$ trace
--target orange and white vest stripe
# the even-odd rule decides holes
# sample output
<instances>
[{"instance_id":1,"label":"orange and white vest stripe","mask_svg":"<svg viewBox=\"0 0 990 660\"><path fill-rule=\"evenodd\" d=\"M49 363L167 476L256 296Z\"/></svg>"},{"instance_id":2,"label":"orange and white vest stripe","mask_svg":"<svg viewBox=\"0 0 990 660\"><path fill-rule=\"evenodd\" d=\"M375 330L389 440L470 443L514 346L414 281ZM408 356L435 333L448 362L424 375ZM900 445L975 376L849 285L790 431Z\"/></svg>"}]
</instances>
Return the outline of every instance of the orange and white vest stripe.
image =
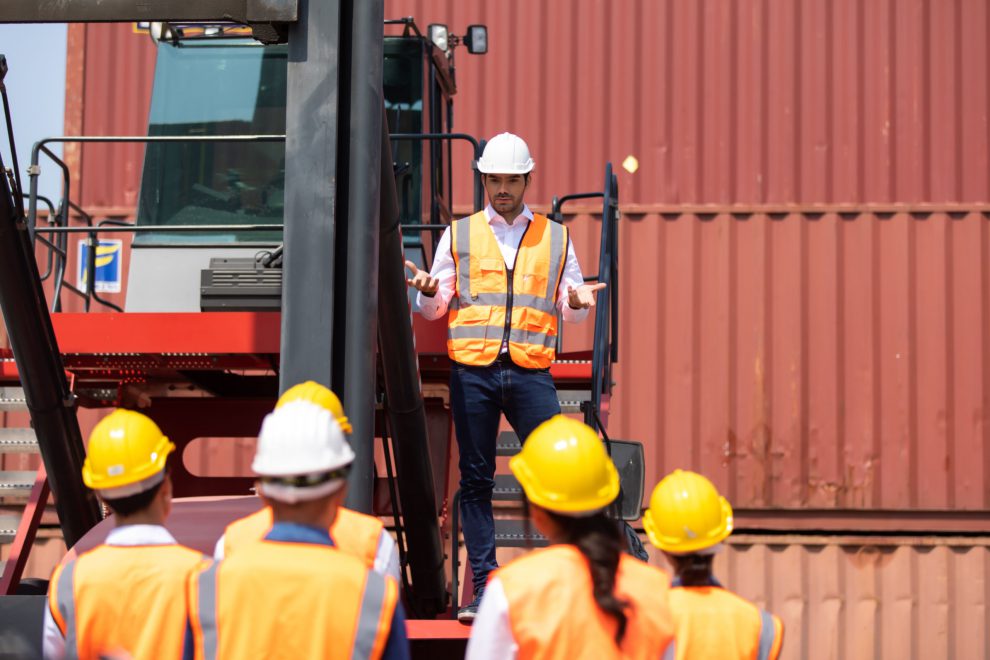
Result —
<instances>
[{"instance_id":1,"label":"orange and white vest stripe","mask_svg":"<svg viewBox=\"0 0 990 660\"><path fill-rule=\"evenodd\" d=\"M519 245L513 270L507 269L503 256L489 224L487 214L481 211L451 224L451 243L456 272L455 289L448 319L448 355L456 362L471 366L487 366L498 358L503 342L507 341L510 358L517 366L533 369L547 368L554 361L558 322L556 305L557 292L563 272L568 248L568 229L538 213L534 215Z\"/></svg>"}]
</instances>

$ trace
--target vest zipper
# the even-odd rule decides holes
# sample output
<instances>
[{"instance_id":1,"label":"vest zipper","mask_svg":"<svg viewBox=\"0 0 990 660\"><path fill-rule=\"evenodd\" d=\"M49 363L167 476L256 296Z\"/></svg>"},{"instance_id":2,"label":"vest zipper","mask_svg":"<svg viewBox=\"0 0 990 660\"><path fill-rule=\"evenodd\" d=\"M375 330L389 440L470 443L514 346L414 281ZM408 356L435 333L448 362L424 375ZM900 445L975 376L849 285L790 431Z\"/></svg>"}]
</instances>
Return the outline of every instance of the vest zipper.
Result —
<instances>
[{"instance_id":1,"label":"vest zipper","mask_svg":"<svg viewBox=\"0 0 990 660\"><path fill-rule=\"evenodd\" d=\"M533 223L531 219L518 242L513 267L510 269L506 263L507 277L507 301L504 330L502 339L499 349L499 354L501 354L501 345L508 345L511 328L511 320L513 304L514 274L515 266L518 261L520 249L525 237Z\"/></svg>"},{"instance_id":2,"label":"vest zipper","mask_svg":"<svg viewBox=\"0 0 990 660\"><path fill-rule=\"evenodd\" d=\"M502 340L499 349L499 353L501 353L501 346L507 344L511 327L511 318L513 303L513 291L514 269L507 269L507 288L508 292L507 297L506 315Z\"/></svg>"}]
</instances>

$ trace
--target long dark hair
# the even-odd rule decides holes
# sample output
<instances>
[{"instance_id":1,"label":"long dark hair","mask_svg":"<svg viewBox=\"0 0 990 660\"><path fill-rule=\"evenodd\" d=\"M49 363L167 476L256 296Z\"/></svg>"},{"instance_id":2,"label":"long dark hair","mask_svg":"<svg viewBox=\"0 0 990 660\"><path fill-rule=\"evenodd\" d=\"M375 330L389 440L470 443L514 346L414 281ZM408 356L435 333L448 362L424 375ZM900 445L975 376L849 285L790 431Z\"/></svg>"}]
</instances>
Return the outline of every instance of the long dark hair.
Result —
<instances>
[{"instance_id":1,"label":"long dark hair","mask_svg":"<svg viewBox=\"0 0 990 660\"><path fill-rule=\"evenodd\" d=\"M584 517L570 517L546 511L550 518L556 523L562 534L561 542L576 546L588 562L592 579L594 600L600 609L617 620L618 625L615 636L616 644L620 646L626 631L628 620L626 611L632 604L628 601L615 596L616 577L620 558L624 545L623 535L614 521L599 513Z\"/></svg>"},{"instance_id":2,"label":"long dark hair","mask_svg":"<svg viewBox=\"0 0 990 660\"><path fill-rule=\"evenodd\" d=\"M685 555L673 555L667 554L674 566L675 573L682 586L689 587L712 586L712 567L714 556L710 555L691 554Z\"/></svg>"}]
</instances>

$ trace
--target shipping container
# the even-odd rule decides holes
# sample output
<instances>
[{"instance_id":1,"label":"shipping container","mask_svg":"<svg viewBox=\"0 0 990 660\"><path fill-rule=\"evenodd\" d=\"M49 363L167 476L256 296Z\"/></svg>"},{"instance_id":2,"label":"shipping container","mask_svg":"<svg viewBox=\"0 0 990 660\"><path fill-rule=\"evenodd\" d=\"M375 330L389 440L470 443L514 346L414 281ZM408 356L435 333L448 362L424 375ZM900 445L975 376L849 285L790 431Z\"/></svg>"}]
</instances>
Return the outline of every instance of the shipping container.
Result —
<instances>
[{"instance_id":1,"label":"shipping container","mask_svg":"<svg viewBox=\"0 0 990 660\"><path fill-rule=\"evenodd\" d=\"M507 129L527 137L538 164L530 197L543 203L564 192L599 188L603 162L637 158L636 173L619 170L623 203L640 205L717 204L986 204L990 199L990 7L982 0L833 1L767 2L763 0L513 0L463 3L452 0L386 0L386 17L413 16L424 31L430 22L446 23L455 34L476 22L489 26L490 53L470 56L462 46L456 53L458 85L454 116L456 129L485 138ZM70 28L66 129L69 134L131 134L145 131L154 62L154 45L129 25L85 25ZM134 207L143 150L139 147L88 147L82 198L88 206L119 211ZM455 180L455 200L471 201L467 172Z\"/></svg>"},{"instance_id":2,"label":"shipping container","mask_svg":"<svg viewBox=\"0 0 990 660\"><path fill-rule=\"evenodd\" d=\"M990 9L982 0L889 2L771 3L758 0L601 0L471 3L448 0L388 0L387 17L414 16L421 28L442 21L456 34L475 22L489 26L490 52L480 57L458 49L455 129L481 136L512 129L528 138L538 165L529 201L545 211L553 194L600 189L604 162L637 158L636 172L619 169L621 197L620 358L609 427L614 435L645 442L649 484L674 467L692 467L710 475L739 508L990 512L990 440L987 421L990 360L985 344L990 316L988 116L990 84ZM155 46L126 24L70 27L67 133L129 134L145 131ZM141 163L141 147L86 147L75 170L83 202L97 215L133 214ZM599 229L594 205L572 207L568 221L585 270L593 270ZM466 167L455 179L455 206L466 213L470 197ZM590 324L566 330L569 349L590 346Z\"/></svg>"},{"instance_id":3,"label":"shipping container","mask_svg":"<svg viewBox=\"0 0 990 660\"><path fill-rule=\"evenodd\" d=\"M990 440L987 421L990 363L986 340L990 326L990 229L985 213L831 213L699 213L625 214L620 223L620 358L609 430L616 436L646 443L647 481L653 483L674 467L690 467L710 476L738 508L990 510ZM582 215L570 222L581 261L592 262L600 224ZM565 328L565 348L590 347L590 327Z\"/></svg>"}]
</instances>

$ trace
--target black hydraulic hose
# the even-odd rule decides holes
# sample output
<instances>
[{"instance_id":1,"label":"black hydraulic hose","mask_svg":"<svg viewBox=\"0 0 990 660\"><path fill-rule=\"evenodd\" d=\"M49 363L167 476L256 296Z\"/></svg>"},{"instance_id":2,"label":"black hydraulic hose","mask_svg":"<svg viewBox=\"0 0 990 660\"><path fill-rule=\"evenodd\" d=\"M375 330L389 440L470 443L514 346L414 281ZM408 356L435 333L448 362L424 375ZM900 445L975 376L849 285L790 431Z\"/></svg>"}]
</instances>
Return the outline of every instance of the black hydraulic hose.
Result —
<instances>
[{"instance_id":1,"label":"black hydraulic hose","mask_svg":"<svg viewBox=\"0 0 990 660\"><path fill-rule=\"evenodd\" d=\"M6 177L0 177L0 305L36 435L67 546L71 547L100 520L100 512L95 496L82 483L81 473L84 457L83 442L50 317L46 305L32 243L21 207L16 207Z\"/></svg>"},{"instance_id":2,"label":"black hydraulic hose","mask_svg":"<svg viewBox=\"0 0 990 660\"><path fill-rule=\"evenodd\" d=\"M392 175L392 154L389 140L382 138L382 172L379 250L379 338L390 429L392 433L401 508L408 546L407 550L413 588L410 598L421 616L434 616L445 610L447 597L444 558L440 533L426 417L409 305L395 186ZM382 135L388 135L383 113Z\"/></svg>"}]
</instances>

